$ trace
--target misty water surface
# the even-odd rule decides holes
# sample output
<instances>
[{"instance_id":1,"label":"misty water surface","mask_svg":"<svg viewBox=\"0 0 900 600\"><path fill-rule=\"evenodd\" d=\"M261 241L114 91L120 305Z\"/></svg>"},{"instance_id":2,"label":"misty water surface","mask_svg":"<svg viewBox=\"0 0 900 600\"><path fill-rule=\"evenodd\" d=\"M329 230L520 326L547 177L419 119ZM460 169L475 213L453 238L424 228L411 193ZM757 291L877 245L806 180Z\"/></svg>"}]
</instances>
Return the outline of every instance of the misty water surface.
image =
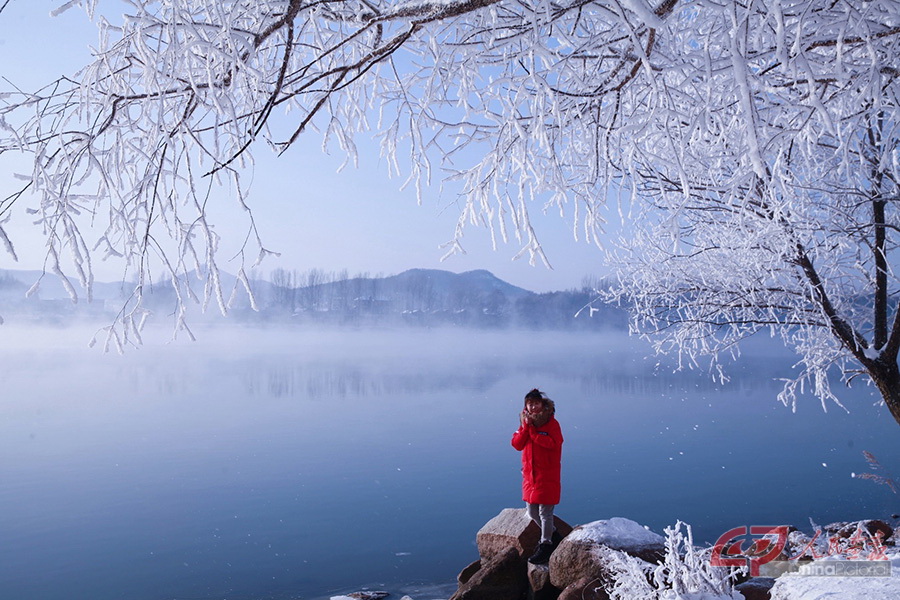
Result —
<instances>
[{"instance_id":1,"label":"misty water surface","mask_svg":"<svg viewBox=\"0 0 900 600\"><path fill-rule=\"evenodd\" d=\"M285 599L323 597L368 586L406 593L419 600L450 595L457 572L478 556L473 540L479 527L503 508L520 505L519 455L509 445L524 393L537 385L555 399L564 434L563 499L556 513L572 525L615 516L629 517L659 531L681 519L693 526L696 539L711 542L727 529L741 525L790 523L801 527L843 519L886 516L897 510L897 498L887 487L850 477L867 469L862 450L873 452L888 469L899 470L900 430L864 385L843 393L851 414L807 398L794 414L773 399L781 386L773 379L790 373L791 357L765 341L755 344L732 370L732 382L716 386L703 373L673 373L671 367L645 357L646 346L623 335L412 330L370 331L253 330L230 326L200 333L199 342L166 345L153 341L120 357L86 349L84 331L31 330L23 337L5 328L0 371L0 597L39 600Z\"/></svg>"}]
</instances>

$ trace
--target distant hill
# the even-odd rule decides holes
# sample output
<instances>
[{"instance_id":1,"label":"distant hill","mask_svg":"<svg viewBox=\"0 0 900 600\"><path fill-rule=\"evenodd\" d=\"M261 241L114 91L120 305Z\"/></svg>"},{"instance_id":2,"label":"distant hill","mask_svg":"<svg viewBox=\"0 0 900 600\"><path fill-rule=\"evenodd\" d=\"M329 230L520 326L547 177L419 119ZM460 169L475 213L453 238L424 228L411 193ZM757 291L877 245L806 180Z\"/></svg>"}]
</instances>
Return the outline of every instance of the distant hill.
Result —
<instances>
[{"instance_id":1,"label":"distant hill","mask_svg":"<svg viewBox=\"0 0 900 600\"><path fill-rule=\"evenodd\" d=\"M38 288L32 293L31 298L42 300L72 300L62 281L52 273L43 273L38 270L18 270L0 269L0 298L15 296L24 298L24 294L38 281ZM99 302L120 300L130 295L134 284L130 281L111 282L95 281L92 290L92 299ZM161 277L148 286L147 293L166 295L171 288L171 283L169 279ZM75 290L79 304L87 301L87 294L76 277L70 277L70 282ZM223 271L220 277L223 289L226 294L233 288L236 281L235 276ZM270 291L271 283L264 280L254 282L254 288L259 287L263 293ZM196 286L198 281L192 273L187 276L193 280L192 284Z\"/></svg>"},{"instance_id":2,"label":"distant hill","mask_svg":"<svg viewBox=\"0 0 900 600\"><path fill-rule=\"evenodd\" d=\"M491 327L525 326L531 328L624 328L626 322L625 313L619 309L597 303L595 293L589 289L538 294L505 282L486 270L477 270L456 274L448 271L428 269L412 269L389 277L355 277L324 281L328 276L322 273L288 274L273 278L273 296L267 300L268 314L280 312L299 320L351 323L368 322ZM596 310L581 310L593 305Z\"/></svg>"},{"instance_id":3,"label":"distant hill","mask_svg":"<svg viewBox=\"0 0 900 600\"><path fill-rule=\"evenodd\" d=\"M72 300L63 283L56 275L35 270L6 270L0 269L0 297L5 297L15 290L17 294L20 290L22 298L37 282L39 287L32 293L31 298L46 300ZM94 299L101 300L120 298L128 284L103 282L95 282L92 289ZM72 277L70 281L75 290L79 302L86 300L87 294L76 278Z\"/></svg>"},{"instance_id":4,"label":"distant hill","mask_svg":"<svg viewBox=\"0 0 900 600\"><path fill-rule=\"evenodd\" d=\"M256 279L251 282L259 311L252 311L245 290L238 284L230 305L232 317L243 321L258 322L288 319L297 322L340 324L380 323L423 326L444 325L483 327L522 326L539 329L624 327L626 317L619 309L597 304L593 291L579 290L538 294L505 282L486 270L476 270L457 274L437 269L413 269L385 277L347 276L313 269L306 272L276 270L268 280ZM39 271L0 270L0 314L23 313L35 319L51 318L59 320L76 314L102 318L119 310L131 291L129 283L94 282L93 302L86 304L84 291L73 281L80 302L73 304L60 280L52 274L41 275ZM158 280L144 289L144 303L149 309L162 314L170 313L176 299L171 280ZM220 277L225 297L231 297L237 278L223 272ZM202 281L188 276L196 296L203 297ZM40 287L30 298L25 298L26 291L40 278ZM590 304L595 310L581 310Z\"/></svg>"},{"instance_id":5,"label":"distant hill","mask_svg":"<svg viewBox=\"0 0 900 600\"><path fill-rule=\"evenodd\" d=\"M0 300L5 301L15 300L20 301L25 301L25 294L37 284L37 288L32 292L29 299L38 300L65 300L71 303L72 299L61 280L55 274L32 270L0 269ZM122 298L126 290L130 291L129 284L125 283L94 282L92 291L94 300L101 301ZM69 280L75 290L76 297L79 303L87 301L87 293L75 277Z\"/></svg>"},{"instance_id":6,"label":"distant hill","mask_svg":"<svg viewBox=\"0 0 900 600\"><path fill-rule=\"evenodd\" d=\"M499 292L504 294L508 297L517 299L534 293L506 282L486 270L475 270L457 274L448 271L431 269L411 269L396 275L384 278L384 284L402 287L413 287L423 285L430 285L436 293L451 294L463 291L478 290L482 292Z\"/></svg>"}]
</instances>

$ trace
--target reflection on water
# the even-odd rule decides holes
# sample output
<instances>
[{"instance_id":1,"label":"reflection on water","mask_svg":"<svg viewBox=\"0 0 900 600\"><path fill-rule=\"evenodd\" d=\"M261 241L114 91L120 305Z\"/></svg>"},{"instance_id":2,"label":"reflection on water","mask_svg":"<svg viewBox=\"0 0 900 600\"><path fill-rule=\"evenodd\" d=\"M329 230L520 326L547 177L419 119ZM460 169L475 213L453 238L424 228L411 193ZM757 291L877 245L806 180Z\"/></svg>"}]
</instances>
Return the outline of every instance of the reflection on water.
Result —
<instances>
[{"instance_id":1,"label":"reflection on water","mask_svg":"<svg viewBox=\"0 0 900 600\"><path fill-rule=\"evenodd\" d=\"M675 371L672 366L644 356L647 349L635 340L628 340L617 334L581 336L570 334L548 334L530 342L538 344L536 348L522 347L520 337L530 339L534 334L499 334L514 338L501 350L485 355L463 338L455 339L453 333L445 331L449 339L419 339L408 333L402 345L411 346L408 357L369 355L317 358L314 350L286 356L274 353L248 361L244 356L223 363L220 368L238 375L242 392L248 397L302 397L311 399L386 396L397 394L427 393L450 388L475 392L486 389L509 377L565 379L574 382L583 394L594 397L609 393L656 396L682 388L698 392L720 392L724 386L708 376L689 371ZM781 385L772 370L784 366L784 356L746 358L729 370L728 388L732 391L777 395ZM185 373L170 372L155 374L163 388L159 391L170 394L185 382ZM439 357L423 355L416 344L449 344L449 349Z\"/></svg>"},{"instance_id":2,"label":"reflection on water","mask_svg":"<svg viewBox=\"0 0 900 600\"><path fill-rule=\"evenodd\" d=\"M426 372L417 370L412 372L392 372L376 371L353 364L328 365L293 365L277 365L256 371L243 373L241 382L243 390L248 396L303 397L315 400L376 397L400 394L427 393L453 386L458 389L479 390L490 386L502 377L511 374L500 364L477 365L454 372Z\"/></svg>"},{"instance_id":3,"label":"reflection on water","mask_svg":"<svg viewBox=\"0 0 900 600\"><path fill-rule=\"evenodd\" d=\"M486 389L507 377L516 376L527 378L566 378L576 383L580 392L595 397L610 392L629 395L659 395L687 385L695 392L722 390L721 384L692 372L653 371L652 378L640 373L605 370L603 364L574 364L532 363L525 361L501 361L495 359L472 365L440 365L445 371L420 371L386 372L363 367L357 364L329 364L315 365L297 364L273 365L243 373L241 384L244 393L252 397L260 396L289 397L301 396L313 399L381 396L394 394L426 393L451 387L474 391ZM780 385L774 378L761 378L742 369L729 378L729 388L746 393L763 392L775 397L780 390Z\"/></svg>"},{"instance_id":4,"label":"reflection on water","mask_svg":"<svg viewBox=\"0 0 900 600\"><path fill-rule=\"evenodd\" d=\"M825 414L813 399L800 404L796 415L773 400L791 363L780 350L763 345L751 349L722 386L700 373L682 372L644 356L644 346L621 335L427 331L257 331L235 328L205 332L196 345L148 346L120 356L102 356L56 338L5 342L2 354L0 417L0 577L2 597L54 600L158 600L164 598L314 598L371 584L411 594L425 586L452 587L456 572L475 557L473 537L479 527L502 508L519 504L518 455L508 445L524 392L537 385L556 399L565 436L562 516L573 524L620 515L660 530L678 519L694 524L696 538L708 541L738 525L794 523L887 515L896 510L897 499L885 487L850 478L850 472L867 470L861 451L872 451L890 470L898 453L897 427L865 388L846 391L849 415L836 407Z\"/></svg>"}]
</instances>

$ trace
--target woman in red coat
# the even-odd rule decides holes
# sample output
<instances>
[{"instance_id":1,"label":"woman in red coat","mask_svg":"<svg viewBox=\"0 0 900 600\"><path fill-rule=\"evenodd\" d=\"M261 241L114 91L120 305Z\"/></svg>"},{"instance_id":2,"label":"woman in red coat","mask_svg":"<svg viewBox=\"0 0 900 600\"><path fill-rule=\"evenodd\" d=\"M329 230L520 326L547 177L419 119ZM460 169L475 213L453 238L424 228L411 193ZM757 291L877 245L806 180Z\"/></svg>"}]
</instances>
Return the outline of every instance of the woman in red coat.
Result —
<instances>
[{"instance_id":1,"label":"woman in red coat","mask_svg":"<svg viewBox=\"0 0 900 600\"><path fill-rule=\"evenodd\" d=\"M529 561L536 564L547 562L554 548L555 528L553 514L554 506L559 503L561 488L560 480L563 437L558 423L555 418L555 405L544 393L534 388L525 395L525 406L520 415L520 427L512 436L511 445L522 453L523 498L526 503L529 516L541 529L541 541L536 551Z\"/></svg>"}]
</instances>

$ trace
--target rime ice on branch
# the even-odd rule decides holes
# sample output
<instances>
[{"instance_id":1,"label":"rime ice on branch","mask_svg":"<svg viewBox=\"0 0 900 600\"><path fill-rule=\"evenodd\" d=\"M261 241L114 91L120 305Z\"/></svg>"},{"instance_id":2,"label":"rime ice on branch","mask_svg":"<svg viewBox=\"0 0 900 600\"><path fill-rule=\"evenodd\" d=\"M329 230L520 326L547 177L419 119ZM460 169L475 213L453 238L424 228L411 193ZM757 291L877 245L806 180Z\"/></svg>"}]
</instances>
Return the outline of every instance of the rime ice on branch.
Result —
<instances>
[{"instance_id":1,"label":"rime ice on branch","mask_svg":"<svg viewBox=\"0 0 900 600\"><path fill-rule=\"evenodd\" d=\"M73 273L89 288L92 257L118 257L138 278L134 299L111 332L135 332L142 287L152 265L170 275L179 298L178 325L183 301L193 293L185 274L198 268L205 298L227 308L217 277L217 241L205 208L212 186L227 185L247 212L246 257L251 264L269 253L257 234L243 178L256 151L285 151L304 131L317 133L356 160L355 135L375 133L393 170L421 190L439 170L459 186L462 209L449 252L459 251L465 226L482 225L503 240L513 238L532 262L546 259L528 218L531 210L555 210L572 216L577 238L599 244L605 205L617 202L627 221L621 241L605 244L617 273L614 293L634 308L636 329L650 335L660 350L677 351L689 366L709 360L713 368L747 336L767 328L799 353L799 372L781 394L789 404L807 387L824 401L838 399L828 385L827 372L866 373L900 422L900 322L897 318L896 242L899 163L897 118L900 6L895 0L599 0L313 1L283 0L130 0L126 17L111 23L85 0L101 34L94 64L35 93L6 95L0 113L0 151L24 150L36 157L28 185L41 203L34 207L48 237L50 269ZM14 195L0 204L0 216L20 197Z\"/></svg>"}]
</instances>

